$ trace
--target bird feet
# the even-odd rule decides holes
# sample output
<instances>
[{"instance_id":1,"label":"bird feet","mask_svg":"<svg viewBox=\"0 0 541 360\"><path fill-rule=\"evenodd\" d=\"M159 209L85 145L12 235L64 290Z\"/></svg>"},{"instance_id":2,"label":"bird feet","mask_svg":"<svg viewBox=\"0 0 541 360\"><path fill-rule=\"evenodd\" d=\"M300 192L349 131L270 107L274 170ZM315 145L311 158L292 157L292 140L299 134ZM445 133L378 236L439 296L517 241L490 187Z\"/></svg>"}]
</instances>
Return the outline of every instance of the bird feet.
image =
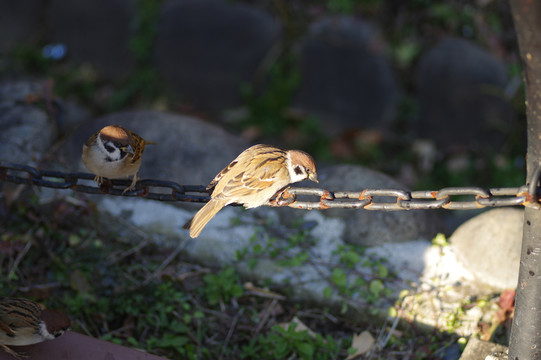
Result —
<instances>
[{"instance_id":1,"label":"bird feet","mask_svg":"<svg viewBox=\"0 0 541 360\"><path fill-rule=\"evenodd\" d=\"M1 347L8 353L17 359L20 359L29 358L29 355L28 355L24 353L19 353L13 350L7 346L2 344L0 344L0 348Z\"/></svg>"},{"instance_id":2,"label":"bird feet","mask_svg":"<svg viewBox=\"0 0 541 360\"><path fill-rule=\"evenodd\" d=\"M102 193L109 193L109 191L112 187L113 186L111 181L108 179L101 176L96 175L94 178L94 180L98 185Z\"/></svg>"},{"instance_id":3,"label":"bird feet","mask_svg":"<svg viewBox=\"0 0 541 360\"><path fill-rule=\"evenodd\" d=\"M100 186L101 186L104 180L104 177L96 175L94 178L94 181Z\"/></svg>"},{"instance_id":4,"label":"bird feet","mask_svg":"<svg viewBox=\"0 0 541 360\"><path fill-rule=\"evenodd\" d=\"M134 189L136 184L139 179L136 174L133 175L132 183L128 187L123 190L122 195L123 195L127 192Z\"/></svg>"},{"instance_id":5,"label":"bird feet","mask_svg":"<svg viewBox=\"0 0 541 360\"><path fill-rule=\"evenodd\" d=\"M293 194L289 193L289 187L284 189L277 192L267 203L270 206L277 207L288 206L292 204L292 203L296 201L296 196Z\"/></svg>"}]
</instances>

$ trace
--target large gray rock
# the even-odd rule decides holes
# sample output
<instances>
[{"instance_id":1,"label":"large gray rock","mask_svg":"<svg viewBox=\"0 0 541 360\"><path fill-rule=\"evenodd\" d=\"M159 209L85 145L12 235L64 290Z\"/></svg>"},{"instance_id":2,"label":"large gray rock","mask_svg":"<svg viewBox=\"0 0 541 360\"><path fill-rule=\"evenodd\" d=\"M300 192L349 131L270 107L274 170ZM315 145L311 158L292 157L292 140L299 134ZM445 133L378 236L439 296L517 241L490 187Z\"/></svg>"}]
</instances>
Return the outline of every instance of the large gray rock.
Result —
<instances>
[{"instance_id":1,"label":"large gray rock","mask_svg":"<svg viewBox=\"0 0 541 360\"><path fill-rule=\"evenodd\" d=\"M77 129L67 143L65 150L61 152L66 155L72 170L78 169L87 172L80 159L82 146L93 133L108 125L115 124L124 126L146 139L158 143L146 147L143 157L141 169L137 176L144 178L151 178L175 181L181 184L206 185L243 150L248 146L243 140L228 133L221 128L206 122L191 117L174 114L151 111L126 111L107 115L86 124Z\"/></svg>"},{"instance_id":2,"label":"large gray rock","mask_svg":"<svg viewBox=\"0 0 541 360\"><path fill-rule=\"evenodd\" d=\"M19 81L4 81L0 82L0 101L3 103L22 104L27 102L27 97L42 93L44 82L36 81L29 81L21 80Z\"/></svg>"},{"instance_id":3,"label":"large gray rock","mask_svg":"<svg viewBox=\"0 0 541 360\"><path fill-rule=\"evenodd\" d=\"M184 97L196 105L212 110L222 109L240 104L240 91L241 85L249 83L266 55L277 40L280 32L278 25L271 16L254 7L232 2L213 0L186 0L184 1L170 1L164 4L161 15L159 30L156 41L155 60L158 71L168 83Z\"/></svg>"},{"instance_id":4,"label":"large gray rock","mask_svg":"<svg viewBox=\"0 0 541 360\"><path fill-rule=\"evenodd\" d=\"M38 39L40 30L40 19L42 8L45 2L42 0L28 0L22 1L0 0L0 34L4 34L0 38L0 53L5 54L14 50L15 47L24 44L32 43Z\"/></svg>"},{"instance_id":5,"label":"large gray rock","mask_svg":"<svg viewBox=\"0 0 541 360\"><path fill-rule=\"evenodd\" d=\"M483 146L490 146L496 150L506 137L506 131L510 126L514 116L511 106L504 100L503 92L508 80L506 67L501 61L477 45L463 39L447 37L438 43L421 57L416 72L416 78L420 107L420 118L415 127L418 135L433 139L440 148L459 146L477 149Z\"/></svg>"},{"instance_id":6,"label":"large gray rock","mask_svg":"<svg viewBox=\"0 0 541 360\"><path fill-rule=\"evenodd\" d=\"M38 82L5 82L0 84L0 130L0 161L10 162L31 165L35 165L46 153L56 138L57 132L56 124L40 106L26 102L26 96L40 93L42 84Z\"/></svg>"},{"instance_id":7,"label":"large gray rock","mask_svg":"<svg viewBox=\"0 0 541 360\"><path fill-rule=\"evenodd\" d=\"M346 242L366 246L372 246L387 243L403 242L421 239L430 240L443 228L440 223L432 212L416 210L406 211L383 211L340 209L328 209L321 212L327 216L342 218L346 222L345 237ZM337 165L319 170L321 186L330 191L361 191L368 188L391 189L407 190L405 186L386 175L361 166L351 165ZM390 201L396 201L396 199L379 197L374 199L375 202Z\"/></svg>"},{"instance_id":8,"label":"large gray rock","mask_svg":"<svg viewBox=\"0 0 541 360\"><path fill-rule=\"evenodd\" d=\"M456 253L459 260L478 282L489 285L496 290L514 289L517 285L520 260L520 254L522 239L523 217L523 210L519 209L504 208L487 211L471 219L459 227L450 238L450 242Z\"/></svg>"},{"instance_id":9,"label":"large gray rock","mask_svg":"<svg viewBox=\"0 0 541 360\"><path fill-rule=\"evenodd\" d=\"M394 114L399 92L395 75L385 55L385 45L374 27L364 21L348 16L326 17L310 26L307 36L300 42L301 85L295 102L296 106L329 121L325 131L337 132L349 128L361 128L372 127L385 129Z\"/></svg>"},{"instance_id":10,"label":"large gray rock","mask_svg":"<svg viewBox=\"0 0 541 360\"><path fill-rule=\"evenodd\" d=\"M133 22L136 12L136 0L97 0L93 1L77 0L68 1L52 0L48 9L47 24L50 32L49 41L63 43L67 46L67 59L75 64L89 63L103 76L109 79L117 79L128 74L135 66L135 61L129 49L129 42L133 35Z\"/></svg>"}]
</instances>

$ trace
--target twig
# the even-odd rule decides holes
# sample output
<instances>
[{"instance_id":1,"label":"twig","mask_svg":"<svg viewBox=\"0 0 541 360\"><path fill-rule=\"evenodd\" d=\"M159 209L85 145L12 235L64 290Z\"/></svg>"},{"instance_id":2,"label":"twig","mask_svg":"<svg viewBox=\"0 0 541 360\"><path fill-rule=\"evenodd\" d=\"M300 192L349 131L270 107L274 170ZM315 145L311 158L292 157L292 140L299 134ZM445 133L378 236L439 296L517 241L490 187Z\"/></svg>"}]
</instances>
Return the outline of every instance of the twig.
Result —
<instances>
[{"instance_id":1,"label":"twig","mask_svg":"<svg viewBox=\"0 0 541 360\"><path fill-rule=\"evenodd\" d=\"M378 342L379 347L382 349L384 348L391 337L398 324L402 310L400 308L397 315L398 316L396 316L390 329L388 332L386 337Z\"/></svg>"},{"instance_id":2,"label":"twig","mask_svg":"<svg viewBox=\"0 0 541 360\"><path fill-rule=\"evenodd\" d=\"M232 323L229 330L225 340L222 346L218 360L221 360L224 352L229 342L232 335L237 324L238 320L243 313L244 312L244 308L240 308L240 309L237 313L233 319Z\"/></svg>"},{"instance_id":3,"label":"twig","mask_svg":"<svg viewBox=\"0 0 541 360\"><path fill-rule=\"evenodd\" d=\"M134 325L132 324L128 324L116 329L110 331L103 334L102 336L109 335L113 335L117 333L124 332L122 331L128 330L134 328Z\"/></svg>"},{"instance_id":4,"label":"twig","mask_svg":"<svg viewBox=\"0 0 541 360\"><path fill-rule=\"evenodd\" d=\"M113 265L119 261L135 253L150 244L151 240L147 238L143 241L139 243L131 248L125 251L119 253L118 255L114 256L114 254L110 255L108 260L107 261L107 265Z\"/></svg>"},{"instance_id":5,"label":"twig","mask_svg":"<svg viewBox=\"0 0 541 360\"><path fill-rule=\"evenodd\" d=\"M183 241L185 242L180 243L175 249L160 265L142 284L143 286L148 284L154 278L160 273L161 273L166 266L186 247L187 243L187 241Z\"/></svg>"},{"instance_id":6,"label":"twig","mask_svg":"<svg viewBox=\"0 0 541 360\"><path fill-rule=\"evenodd\" d=\"M8 279L11 279L17 269L19 264L27 253L32 245L32 241L31 240L27 242L27 243L20 253L19 252L8 274Z\"/></svg>"},{"instance_id":7,"label":"twig","mask_svg":"<svg viewBox=\"0 0 541 360\"><path fill-rule=\"evenodd\" d=\"M277 299L273 299L267 308L264 310L262 319L260 321L256 329L254 337L258 337L257 336L262 329L265 324L266 324L271 312L278 302Z\"/></svg>"},{"instance_id":8,"label":"twig","mask_svg":"<svg viewBox=\"0 0 541 360\"><path fill-rule=\"evenodd\" d=\"M197 269L193 271L185 272L177 276L176 279L180 281L183 281L191 277L198 276L202 274L207 274L212 272L210 269L206 268L200 268L202 269Z\"/></svg>"},{"instance_id":9,"label":"twig","mask_svg":"<svg viewBox=\"0 0 541 360\"><path fill-rule=\"evenodd\" d=\"M78 320L76 320L77 325L83 330L86 334L87 335L92 337L93 335L88 329L85 322Z\"/></svg>"},{"instance_id":10,"label":"twig","mask_svg":"<svg viewBox=\"0 0 541 360\"><path fill-rule=\"evenodd\" d=\"M18 291L24 293L29 292L33 290L37 290L41 291L48 290L53 288L57 288L62 286L62 282L50 282L52 283L40 284L33 284L26 286L22 286L17 288Z\"/></svg>"}]
</instances>

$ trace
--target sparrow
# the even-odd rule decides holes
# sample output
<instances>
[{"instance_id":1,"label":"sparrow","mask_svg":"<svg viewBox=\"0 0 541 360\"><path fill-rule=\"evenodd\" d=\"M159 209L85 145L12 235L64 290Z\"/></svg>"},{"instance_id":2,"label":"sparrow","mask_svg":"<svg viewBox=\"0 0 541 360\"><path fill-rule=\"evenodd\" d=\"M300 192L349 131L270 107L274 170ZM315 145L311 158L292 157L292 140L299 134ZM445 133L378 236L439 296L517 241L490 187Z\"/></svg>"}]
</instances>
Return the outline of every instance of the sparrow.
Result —
<instances>
[{"instance_id":1,"label":"sparrow","mask_svg":"<svg viewBox=\"0 0 541 360\"><path fill-rule=\"evenodd\" d=\"M7 345L23 346L38 343L47 340L51 340L61 336L64 332L68 330L71 324L69 317L60 311L45 309L39 304L33 301L24 298L0 297L0 345L4 350L18 359L27 356L16 352L8 347Z\"/></svg>"},{"instance_id":2,"label":"sparrow","mask_svg":"<svg viewBox=\"0 0 541 360\"><path fill-rule=\"evenodd\" d=\"M196 213L194 217L185 224L183 228L189 230L191 238L196 238L205 226L223 207L233 203L242 204L246 208L254 208L266 204L280 190L290 184L307 179L318 182L315 163L311 155L299 150L284 150L273 146L258 144L249 148L244 151L215 177L207 187L207 191L211 192L211 200Z\"/></svg>"},{"instance_id":3,"label":"sparrow","mask_svg":"<svg viewBox=\"0 0 541 360\"><path fill-rule=\"evenodd\" d=\"M141 158L146 145L155 143L144 139L135 133L124 127L117 125L109 125L92 135L83 146L82 155L82 160L87 169L96 175L94 179L100 186L103 182L103 178L117 179L133 176L132 184L124 190L123 193L134 188L137 181L137 173L141 165Z\"/></svg>"}]
</instances>

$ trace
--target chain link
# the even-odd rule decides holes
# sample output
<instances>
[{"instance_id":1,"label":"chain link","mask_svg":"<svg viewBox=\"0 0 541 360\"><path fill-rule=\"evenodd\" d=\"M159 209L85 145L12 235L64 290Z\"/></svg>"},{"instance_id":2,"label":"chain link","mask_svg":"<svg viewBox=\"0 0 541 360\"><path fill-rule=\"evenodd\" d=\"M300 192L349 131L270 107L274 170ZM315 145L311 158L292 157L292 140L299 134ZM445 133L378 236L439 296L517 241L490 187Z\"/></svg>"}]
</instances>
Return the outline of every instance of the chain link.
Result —
<instances>
[{"instance_id":1,"label":"chain link","mask_svg":"<svg viewBox=\"0 0 541 360\"><path fill-rule=\"evenodd\" d=\"M534 203L537 207L539 171L529 184L518 187L485 189L477 187L454 187L444 188L438 191L410 191L399 189L365 189L359 192L334 192L317 188L289 187L281 191L269 202L268 206L287 206L300 209L329 209L333 208L379 210L387 211L421 209L436 209L465 210L489 207L523 206ZM0 179L7 182L59 189L69 189L78 192L101 195L136 197L161 201L208 202L210 197L204 185L182 185L170 181L150 179L139 180L134 190L123 193L124 189L131 184L131 180L107 180L101 186L80 184L80 180L94 184L94 174L76 172L68 173L57 171L39 170L31 166L4 162L0 162ZM306 197L317 197L318 201L307 201ZM530 191L536 191L534 195L530 197Z\"/></svg>"}]
</instances>

